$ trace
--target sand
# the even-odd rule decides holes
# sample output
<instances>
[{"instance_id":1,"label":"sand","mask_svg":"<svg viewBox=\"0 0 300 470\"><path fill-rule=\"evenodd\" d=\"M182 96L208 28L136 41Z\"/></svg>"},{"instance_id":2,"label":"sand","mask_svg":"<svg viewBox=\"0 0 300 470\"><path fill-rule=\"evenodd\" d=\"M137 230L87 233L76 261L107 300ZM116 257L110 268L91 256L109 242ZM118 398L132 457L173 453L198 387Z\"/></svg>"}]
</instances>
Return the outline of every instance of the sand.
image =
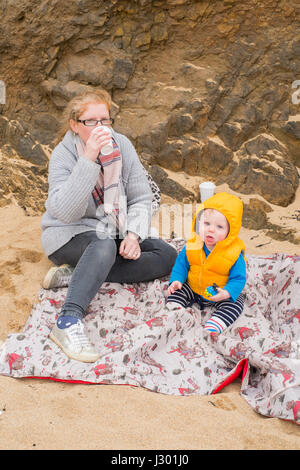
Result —
<instances>
[{"instance_id":1,"label":"sand","mask_svg":"<svg viewBox=\"0 0 300 470\"><path fill-rule=\"evenodd\" d=\"M159 394L131 386L84 385L61 383L37 379L16 379L0 376L0 449L99 449L103 450L134 449L140 450L241 449L300 449L300 427L293 423L274 418L266 418L253 411L240 394L241 378L235 381L216 395L176 397ZM40 216L27 216L23 209L13 203L0 209L0 295L1 307L0 340L4 341L8 333L21 331L29 315L44 276L51 264L43 254L40 242ZM286 242L275 241L260 231L242 229L241 236L245 242L249 253L265 254L277 252L293 254L300 254L300 246ZM274 223L281 223L300 231L300 222L294 216L300 205L300 187L294 202L287 208L272 206L273 212L269 215ZM201 179L187 177L182 174L171 175L187 187L194 187ZM250 196L241 195L246 203ZM229 189L224 185L216 190ZM165 202L173 202L164 197Z\"/></svg>"}]
</instances>

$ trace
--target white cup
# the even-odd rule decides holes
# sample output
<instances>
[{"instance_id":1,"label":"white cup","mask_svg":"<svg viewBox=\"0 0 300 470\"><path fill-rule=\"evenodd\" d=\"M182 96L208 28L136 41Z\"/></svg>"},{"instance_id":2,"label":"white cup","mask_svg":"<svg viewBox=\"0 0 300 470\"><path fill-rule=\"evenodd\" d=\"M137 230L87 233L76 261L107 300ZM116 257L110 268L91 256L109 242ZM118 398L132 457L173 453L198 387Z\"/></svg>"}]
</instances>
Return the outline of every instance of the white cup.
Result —
<instances>
[{"instance_id":1,"label":"white cup","mask_svg":"<svg viewBox=\"0 0 300 470\"><path fill-rule=\"evenodd\" d=\"M207 181L209 182L204 182L200 184L199 185L200 193L201 197L201 201L202 203L206 200L214 195L215 188L215 184L212 182L211 182Z\"/></svg>"},{"instance_id":2,"label":"white cup","mask_svg":"<svg viewBox=\"0 0 300 470\"><path fill-rule=\"evenodd\" d=\"M108 155L113 152L113 144L112 139L110 142L101 148L101 154L104 155ZM107 131L112 135L112 133L111 128L104 126L100 126Z\"/></svg>"}]
</instances>

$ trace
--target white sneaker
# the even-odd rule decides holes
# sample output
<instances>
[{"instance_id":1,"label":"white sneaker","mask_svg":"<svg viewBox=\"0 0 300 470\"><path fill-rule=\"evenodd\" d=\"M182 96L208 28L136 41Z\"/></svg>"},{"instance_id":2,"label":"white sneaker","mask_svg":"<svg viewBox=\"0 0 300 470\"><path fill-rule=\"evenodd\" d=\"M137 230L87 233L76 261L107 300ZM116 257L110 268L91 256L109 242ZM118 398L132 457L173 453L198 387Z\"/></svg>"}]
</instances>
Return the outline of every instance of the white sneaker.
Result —
<instances>
[{"instance_id":1,"label":"white sneaker","mask_svg":"<svg viewBox=\"0 0 300 470\"><path fill-rule=\"evenodd\" d=\"M42 287L45 289L49 289L59 287L65 287L69 285L74 268L67 264L59 266L55 266L49 269L42 283Z\"/></svg>"},{"instance_id":2,"label":"white sneaker","mask_svg":"<svg viewBox=\"0 0 300 470\"><path fill-rule=\"evenodd\" d=\"M67 356L73 359L83 362L94 362L98 360L100 356L91 344L89 340L84 332L84 325L80 319L76 323L66 328L60 329L56 323L50 334L50 339L58 345L64 352Z\"/></svg>"}]
</instances>

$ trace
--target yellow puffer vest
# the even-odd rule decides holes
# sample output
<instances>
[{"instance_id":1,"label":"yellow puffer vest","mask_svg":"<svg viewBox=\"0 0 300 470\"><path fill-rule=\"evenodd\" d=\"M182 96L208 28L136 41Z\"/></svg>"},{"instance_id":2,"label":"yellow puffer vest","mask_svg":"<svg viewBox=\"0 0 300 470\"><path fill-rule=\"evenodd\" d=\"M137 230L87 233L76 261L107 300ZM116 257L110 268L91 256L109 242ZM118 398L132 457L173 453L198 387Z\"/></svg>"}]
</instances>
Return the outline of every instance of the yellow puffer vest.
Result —
<instances>
[{"instance_id":1,"label":"yellow puffer vest","mask_svg":"<svg viewBox=\"0 0 300 470\"><path fill-rule=\"evenodd\" d=\"M236 261L241 253L246 251L244 243L238 236L242 224L243 202L236 196L223 192L215 195L207 200L202 204L198 208L193 219L192 230L192 236L187 242L186 249L186 253L190 266L187 281L193 291L208 299L204 293L206 288L215 282L219 287L223 288L227 283L230 269ZM230 229L226 239L218 242L207 258L203 249L203 242L195 230L195 226L198 214L203 210L208 208L215 209L222 213L227 219L229 223Z\"/></svg>"}]
</instances>

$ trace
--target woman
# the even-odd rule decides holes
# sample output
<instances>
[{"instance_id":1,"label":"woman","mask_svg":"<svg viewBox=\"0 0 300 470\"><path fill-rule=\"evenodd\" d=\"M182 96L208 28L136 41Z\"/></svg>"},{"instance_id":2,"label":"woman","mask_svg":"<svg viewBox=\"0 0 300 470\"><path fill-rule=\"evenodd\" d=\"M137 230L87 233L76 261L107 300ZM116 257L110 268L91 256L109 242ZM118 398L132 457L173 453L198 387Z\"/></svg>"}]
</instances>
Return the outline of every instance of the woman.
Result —
<instances>
[{"instance_id":1,"label":"woman","mask_svg":"<svg viewBox=\"0 0 300 470\"><path fill-rule=\"evenodd\" d=\"M49 192L46 204L46 212L42 218L42 246L49 259L57 266L65 264L75 267L69 285L66 298L59 317L50 334L50 338L71 358L86 362L94 362L100 357L85 335L82 320L89 304L104 281L122 283L143 282L164 276L170 272L176 258L176 251L162 240L147 238L150 223L152 194L145 171L132 144L125 136L114 131L111 127L113 121L110 116L111 106L111 97L106 91L96 91L73 98L67 107L67 131L62 140L54 149L49 162ZM51 268L46 278L48 287L57 287L63 284L64 268ZM103 155L102 148L113 142L113 151L109 154Z\"/></svg>"}]
</instances>

